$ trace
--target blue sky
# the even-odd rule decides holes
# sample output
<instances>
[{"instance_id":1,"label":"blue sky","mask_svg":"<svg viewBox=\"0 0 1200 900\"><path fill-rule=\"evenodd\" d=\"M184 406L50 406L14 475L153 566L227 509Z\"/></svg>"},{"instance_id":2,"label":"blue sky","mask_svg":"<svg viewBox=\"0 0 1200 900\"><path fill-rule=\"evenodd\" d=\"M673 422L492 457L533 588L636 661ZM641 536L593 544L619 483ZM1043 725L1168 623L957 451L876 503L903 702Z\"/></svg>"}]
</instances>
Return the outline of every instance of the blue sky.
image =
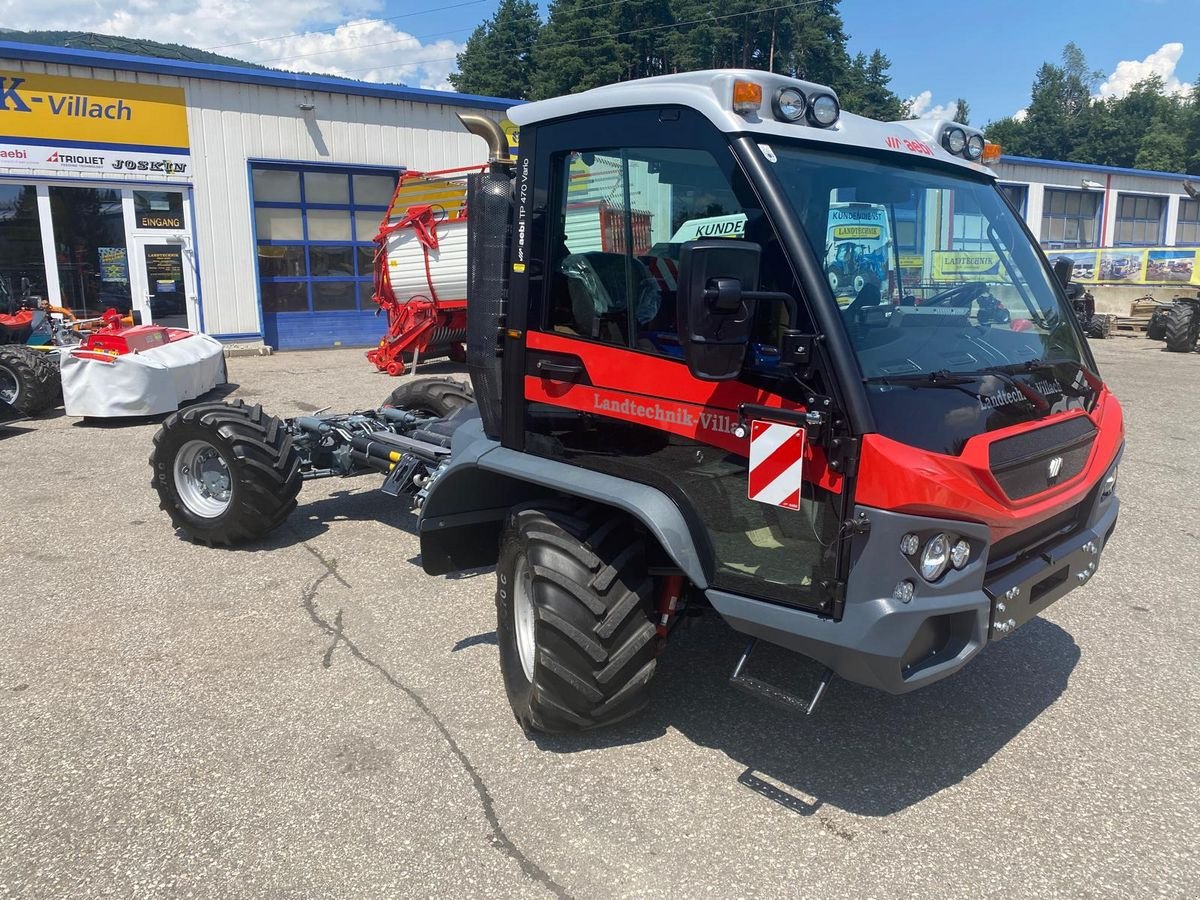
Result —
<instances>
[{"instance_id":1,"label":"blue sky","mask_svg":"<svg viewBox=\"0 0 1200 900\"><path fill-rule=\"evenodd\" d=\"M1185 45L1175 73L1182 82L1193 83L1200 72L1200 0L1017 0L951 3L944 0L842 0L841 8L853 51L880 48L892 59L893 89L906 98L930 89L935 103L951 102L960 95L968 99L976 125L1005 116L1025 106L1037 68L1045 61L1058 62L1062 47L1072 39L1083 49L1091 68L1112 74L1120 61L1141 61L1173 41Z\"/></svg>"},{"instance_id":2,"label":"blue sky","mask_svg":"<svg viewBox=\"0 0 1200 900\"><path fill-rule=\"evenodd\" d=\"M1026 105L1035 71L1044 60L1057 61L1064 43L1074 39L1083 49L1092 68L1117 77L1098 82L1101 94L1120 94L1151 70L1189 84L1200 74L1200 0L901 0L843 0L841 8L852 51L881 49L892 59L893 89L903 97L918 98L918 111L928 114L962 96L970 102L974 124L1013 114ZM497 0L111 0L58 0L49 7L22 0L0 0L0 23L15 29L79 29L183 43L274 66L445 89L455 56L472 29L495 11ZM761 0L764 9L788 0Z\"/></svg>"}]
</instances>

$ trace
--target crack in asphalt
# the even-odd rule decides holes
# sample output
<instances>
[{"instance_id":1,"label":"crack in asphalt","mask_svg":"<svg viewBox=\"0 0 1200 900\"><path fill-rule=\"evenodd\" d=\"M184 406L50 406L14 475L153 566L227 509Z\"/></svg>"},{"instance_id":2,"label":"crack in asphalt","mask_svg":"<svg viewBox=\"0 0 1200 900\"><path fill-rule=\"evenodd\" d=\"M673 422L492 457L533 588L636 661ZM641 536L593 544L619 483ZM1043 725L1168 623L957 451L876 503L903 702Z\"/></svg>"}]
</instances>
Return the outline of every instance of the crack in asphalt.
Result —
<instances>
[{"instance_id":1,"label":"crack in asphalt","mask_svg":"<svg viewBox=\"0 0 1200 900\"><path fill-rule=\"evenodd\" d=\"M301 592L301 605L315 626L331 637L333 641L321 659L323 667L330 668L334 651L340 643L353 658L379 674L387 684L405 694L430 721L471 779L492 835L491 843L518 865L528 878L548 889L557 897L570 899L571 895L546 872L523 853L507 834L499 821L494 802L485 782L465 752L436 713L419 693L402 682L386 668L363 652L343 630L342 610L338 610L331 624L317 609L317 597L324 582L331 578L350 589L350 584L336 571L336 560L327 558L318 550L302 540L300 544L321 563L325 571Z\"/></svg>"}]
</instances>

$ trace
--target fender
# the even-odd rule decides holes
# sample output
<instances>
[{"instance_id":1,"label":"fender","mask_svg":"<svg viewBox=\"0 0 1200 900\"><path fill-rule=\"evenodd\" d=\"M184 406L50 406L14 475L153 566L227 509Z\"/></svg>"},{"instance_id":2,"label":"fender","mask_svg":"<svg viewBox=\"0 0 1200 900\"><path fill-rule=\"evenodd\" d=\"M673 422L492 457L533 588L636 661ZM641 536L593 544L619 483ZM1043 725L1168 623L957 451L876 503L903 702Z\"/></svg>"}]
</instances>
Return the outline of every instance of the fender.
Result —
<instances>
[{"instance_id":1,"label":"fender","mask_svg":"<svg viewBox=\"0 0 1200 900\"><path fill-rule=\"evenodd\" d=\"M642 523L689 580L703 590L708 582L690 527L676 504L662 491L639 483L502 447L484 434L479 419L466 421L453 435L451 461L434 479L423 504L418 528L421 544L421 564L426 574L437 575L496 563L498 555L500 532L512 506L559 494L576 496L625 511Z\"/></svg>"}]
</instances>

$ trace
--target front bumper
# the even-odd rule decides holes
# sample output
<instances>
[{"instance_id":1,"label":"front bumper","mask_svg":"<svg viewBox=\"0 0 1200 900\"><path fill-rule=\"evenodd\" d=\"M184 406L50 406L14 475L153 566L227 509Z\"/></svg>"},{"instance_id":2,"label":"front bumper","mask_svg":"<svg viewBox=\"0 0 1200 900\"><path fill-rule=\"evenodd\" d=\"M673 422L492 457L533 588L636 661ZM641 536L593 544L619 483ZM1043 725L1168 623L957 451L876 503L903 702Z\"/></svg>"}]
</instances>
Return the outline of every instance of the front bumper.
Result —
<instances>
[{"instance_id":1,"label":"front bumper","mask_svg":"<svg viewBox=\"0 0 1200 900\"><path fill-rule=\"evenodd\" d=\"M988 553L981 553L962 570L949 572L936 584L925 583L898 550L900 539L906 532L951 531L982 547L991 538L987 526L908 515L862 507L855 511L871 520L870 533L855 543L843 617L836 621L792 608L709 589L706 597L734 629L816 659L844 678L896 694L928 685L959 670L991 640L1003 638L1074 588L1082 586L1096 573L1104 546L1114 530L1120 506L1117 496L1094 499L1089 510L1081 510L1079 526L1060 539L1052 539L1002 568L988 567ZM906 604L890 596L898 580L911 579L918 585L914 598Z\"/></svg>"}]
</instances>

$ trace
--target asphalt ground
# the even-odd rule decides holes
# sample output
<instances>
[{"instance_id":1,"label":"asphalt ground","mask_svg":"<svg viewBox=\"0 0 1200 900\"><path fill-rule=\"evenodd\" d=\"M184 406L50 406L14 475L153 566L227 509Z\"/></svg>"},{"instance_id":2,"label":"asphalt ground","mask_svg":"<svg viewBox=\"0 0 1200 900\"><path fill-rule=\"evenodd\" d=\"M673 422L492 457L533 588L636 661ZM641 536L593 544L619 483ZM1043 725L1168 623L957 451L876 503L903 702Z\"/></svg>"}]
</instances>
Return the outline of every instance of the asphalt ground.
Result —
<instances>
[{"instance_id":1,"label":"asphalt ground","mask_svg":"<svg viewBox=\"0 0 1200 900\"><path fill-rule=\"evenodd\" d=\"M0 895L18 897L619 897L1197 896L1200 892L1200 628L1195 597L1200 575L1200 354L1170 355L1146 340L1119 338L1095 344L1103 373L1124 403L1129 438L1121 474L1122 518L1096 578L944 682L900 698L834 680L817 714L806 720L735 691L726 679L744 643L716 618L701 618L675 633L660 663L653 702L641 717L612 730L579 737L528 740L513 721L498 673L491 572L436 579L419 570L413 518L366 479L309 483L287 525L266 542L232 552L193 546L174 535L148 483L152 422L93 427L61 415L16 426L0 437L0 624ZM352 350L230 360L236 394L282 415L375 405L395 386ZM818 666L780 652L755 655L756 674L802 691L812 688Z\"/></svg>"}]
</instances>

